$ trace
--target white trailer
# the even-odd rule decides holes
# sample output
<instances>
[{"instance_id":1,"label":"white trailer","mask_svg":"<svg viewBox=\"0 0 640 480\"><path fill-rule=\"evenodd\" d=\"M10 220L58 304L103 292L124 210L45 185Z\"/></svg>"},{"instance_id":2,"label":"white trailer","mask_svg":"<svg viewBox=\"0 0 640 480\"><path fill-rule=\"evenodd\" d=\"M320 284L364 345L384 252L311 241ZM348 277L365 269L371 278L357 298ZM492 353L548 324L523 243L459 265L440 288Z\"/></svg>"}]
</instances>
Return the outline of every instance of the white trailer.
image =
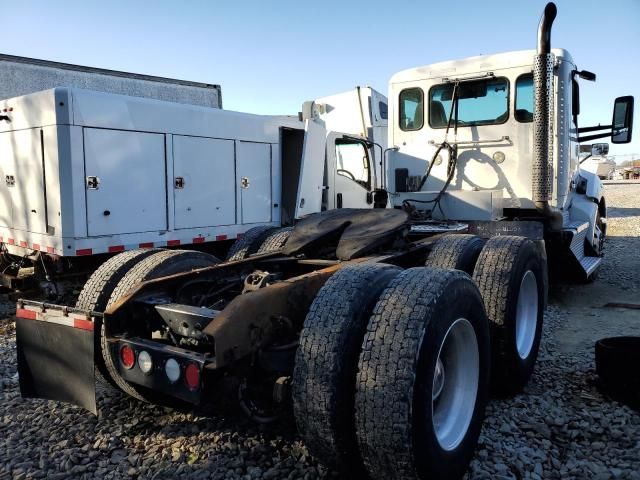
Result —
<instances>
[{"instance_id":1,"label":"white trailer","mask_svg":"<svg viewBox=\"0 0 640 480\"><path fill-rule=\"evenodd\" d=\"M8 253L16 257L32 256L83 257L141 248L198 245L235 239L252 227L291 225L295 218L339 206L374 207L374 191L381 175L380 162L386 136L385 97L366 87L309 103L308 107L326 111L302 122L296 117L264 116L74 88L58 88L0 101L0 179L0 242ZM349 172L355 162L358 171Z\"/></svg>"}]
</instances>

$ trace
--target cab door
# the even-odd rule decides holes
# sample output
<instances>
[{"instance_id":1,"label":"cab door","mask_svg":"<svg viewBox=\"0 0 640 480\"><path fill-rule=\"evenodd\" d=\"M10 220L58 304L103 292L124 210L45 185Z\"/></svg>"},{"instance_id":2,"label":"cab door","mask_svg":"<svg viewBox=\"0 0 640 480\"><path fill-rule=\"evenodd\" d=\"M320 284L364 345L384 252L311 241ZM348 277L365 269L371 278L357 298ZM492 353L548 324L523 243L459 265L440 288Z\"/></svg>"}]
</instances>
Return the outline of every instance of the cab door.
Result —
<instances>
[{"instance_id":1,"label":"cab door","mask_svg":"<svg viewBox=\"0 0 640 480\"><path fill-rule=\"evenodd\" d=\"M335 133L330 136L332 140L327 142L327 155L333 168L334 178L334 208L373 208L374 204L372 191L374 190L376 180L369 149L364 142L353 138L346 138L341 134Z\"/></svg>"},{"instance_id":2,"label":"cab door","mask_svg":"<svg viewBox=\"0 0 640 480\"><path fill-rule=\"evenodd\" d=\"M305 122L305 132L300 174L297 192L297 202L295 212L295 218L298 219L310 214L320 212L323 206L323 193L325 189L324 181L326 133L324 126L312 120L307 119Z\"/></svg>"}]
</instances>

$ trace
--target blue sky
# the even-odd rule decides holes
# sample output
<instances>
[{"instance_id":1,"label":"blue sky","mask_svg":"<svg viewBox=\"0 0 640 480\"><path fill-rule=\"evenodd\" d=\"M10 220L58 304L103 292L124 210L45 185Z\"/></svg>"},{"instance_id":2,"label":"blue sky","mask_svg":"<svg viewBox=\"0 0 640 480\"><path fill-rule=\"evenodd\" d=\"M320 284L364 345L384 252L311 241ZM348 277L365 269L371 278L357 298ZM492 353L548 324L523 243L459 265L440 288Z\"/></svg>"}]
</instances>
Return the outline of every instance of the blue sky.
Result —
<instances>
[{"instance_id":1,"label":"blue sky","mask_svg":"<svg viewBox=\"0 0 640 480\"><path fill-rule=\"evenodd\" d=\"M350 89L356 85L369 85L386 93L390 76L398 70L445 60L504 51L535 48L537 22L546 2L541 0L447 1L276 1L123 1L16 1L2 0L2 53L220 84L225 108L257 113L290 114L298 111L303 101ZM570 50L579 68L597 73L597 83L581 82L581 126L610 123L613 100L618 95L634 95L640 103L640 0L557 0L558 12L551 44ZM634 141L627 145L612 146L610 153L623 160L633 153L640 153L640 104L636 107Z\"/></svg>"}]
</instances>

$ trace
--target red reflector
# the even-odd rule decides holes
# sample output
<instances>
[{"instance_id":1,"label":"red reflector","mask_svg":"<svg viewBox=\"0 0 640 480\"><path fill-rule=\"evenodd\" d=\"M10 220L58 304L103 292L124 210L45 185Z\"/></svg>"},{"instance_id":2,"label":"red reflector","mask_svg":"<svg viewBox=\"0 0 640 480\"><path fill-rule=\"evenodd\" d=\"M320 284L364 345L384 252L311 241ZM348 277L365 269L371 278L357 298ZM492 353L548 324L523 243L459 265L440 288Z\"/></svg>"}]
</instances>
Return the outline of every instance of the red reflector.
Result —
<instances>
[{"instance_id":1,"label":"red reflector","mask_svg":"<svg viewBox=\"0 0 640 480\"><path fill-rule=\"evenodd\" d=\"M198 364L192 363L186 367L185 372L185 382L188 388L192 390L198 389L200 385L200 370Z\"/></svg>"},{"instance_id":2,"label":"red reflector","mask_svg":"<svg viewBox=\"0 0 640 480\"><path fill-rule=\"evenodd\" d=\"M153 248L154 245L153 242L148 242L146 243L141 243L139 244L139 248Z\"/></svg>"},{"instance_id":3,"label":"red reflector","mask_svg":"<svg viewBox=\"0 0 640 480\"><path fill-rule=\"evenodd\" d=\"M13 238L9 238L8 241L8 242L10 245L14 245L15 244L15 240Z\"/></svg>"},{"instance_id":4,"label":"red reflector","mask_svg":"<svg viewBox=\"0 0 640 480\"><path fill-rule=\"evenodd\" d=\"M88 248L89 249L80 249L76 250L76 254L77 256L92 255L92 249Z\"/></svg>"},{"instance_id":5,"label":"red reflector","mask_svg":"<svg viewBox=\"0 0 640 480\"><path fill-rule=\"evenodd\" d=\"M32 246L34 250L40 250L40 245L35 243Z\"/></svg>"},{"instance_id":6,"label":"red reflector","mask_svg":"<svg viewBox=\"0 0 640 480\"><path fill-rule=\"evenodd\" d=\"M217 235L216 238L217 241L222 241L227 239L227 235Z\"/></svg>"},{"instance_id":7,"label":"red reflector","mask_svg":"<svg viewBox=\"0 0 640 480\"><path fill-rule=\"evenodd\" d=\"M125 368L130 369L134 366L135 362L135 353L131 347L127 345L123 345L120 351L120 355L122 363Z\"/></svg>"},{"instance_id":8,"label":"red reflector","mask_svg":"<svg viewBox=\"0 0 640 480\"><path fill-rule=\"evenodd\" d=\"M28 245L29 244L25 241L20 241L19 244L21 247L27 247Z\"/></svg>"},{"instance_id":9,"label":"red reflector","mask_svg":"<svg viewBox=\"0 0 640 480\"><path fill-rule=\"evenodd\" d=\"M112 246L108 247L108 252L111 253L123 252L125 249L124 245L115 245L117 246Z\"/></svg>"},{"instance_id":10,"label":"red reflector","mask_svg":"<svg viewBox=\"0 0 640 480\"><path fill-rule=\"evenodd\" d=\"M22 309L17 309L16 312L16 317L24 319L28 319L33 320L37 319L37 312L32 310Z\"/></svg>"},{"instance_id":11,"label":"red reflector","mask_svg":"<svg viewBox=\"0 0 640 480\"><path fill-rule=\"evenodd\" d=\"M92 321L81 319L74 319L74 328L90 331L94 331L94 325Z\"/></svg>"},{"instance_id":12,"label":"red reflector","mask_svg":"<svg viewBox=\"0 0 640 480\"><path fill-rule=\"evenodd\" d=\"M54 247L51 247L47 246L47 253L54 254L55 252L55 251Z\"/></svg>"},{"instance_id":13,"label":"red reflector","mask_svg":"<svg viewBox=\"0 0 640 480\"><path fill-rule=\"evenodd\" d=\"M167 246L176 246L180 245L180 240L171 240L167 241Z\"/></svg>"},{"instance_id":14,"label":"red reflector","mask_svg":"<svg viewBox=\"0 0 640 480\"><path fill-rule=\"evenodd\" d=\"M204 237L194 237L193 239L193 243L204 243L205 239Z\"/></svg>"}]
</instances>

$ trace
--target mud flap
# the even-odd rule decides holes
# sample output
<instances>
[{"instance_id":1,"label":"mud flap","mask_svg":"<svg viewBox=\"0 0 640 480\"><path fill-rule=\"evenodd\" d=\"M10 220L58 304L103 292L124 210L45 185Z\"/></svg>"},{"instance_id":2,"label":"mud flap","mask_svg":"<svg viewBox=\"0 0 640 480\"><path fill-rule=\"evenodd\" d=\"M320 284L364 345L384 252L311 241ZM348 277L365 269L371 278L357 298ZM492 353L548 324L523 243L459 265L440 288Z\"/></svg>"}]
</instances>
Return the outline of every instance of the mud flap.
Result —
<instances>
[{"instance_id":1,"label":"mud flap","mask_svg":"<svg viewBox=\"0 0 640 480\"><path fill-rule=\"evenodd\" d=\"M66 312L58 311L32 310L26 306L17 310L16 317L16 335L19 379L21 395L26 398L38 398L61 401L80 406L97 415L94 366L94 339L93 322L87 317L82 318Z\"/></svg>"}]
</instances>

